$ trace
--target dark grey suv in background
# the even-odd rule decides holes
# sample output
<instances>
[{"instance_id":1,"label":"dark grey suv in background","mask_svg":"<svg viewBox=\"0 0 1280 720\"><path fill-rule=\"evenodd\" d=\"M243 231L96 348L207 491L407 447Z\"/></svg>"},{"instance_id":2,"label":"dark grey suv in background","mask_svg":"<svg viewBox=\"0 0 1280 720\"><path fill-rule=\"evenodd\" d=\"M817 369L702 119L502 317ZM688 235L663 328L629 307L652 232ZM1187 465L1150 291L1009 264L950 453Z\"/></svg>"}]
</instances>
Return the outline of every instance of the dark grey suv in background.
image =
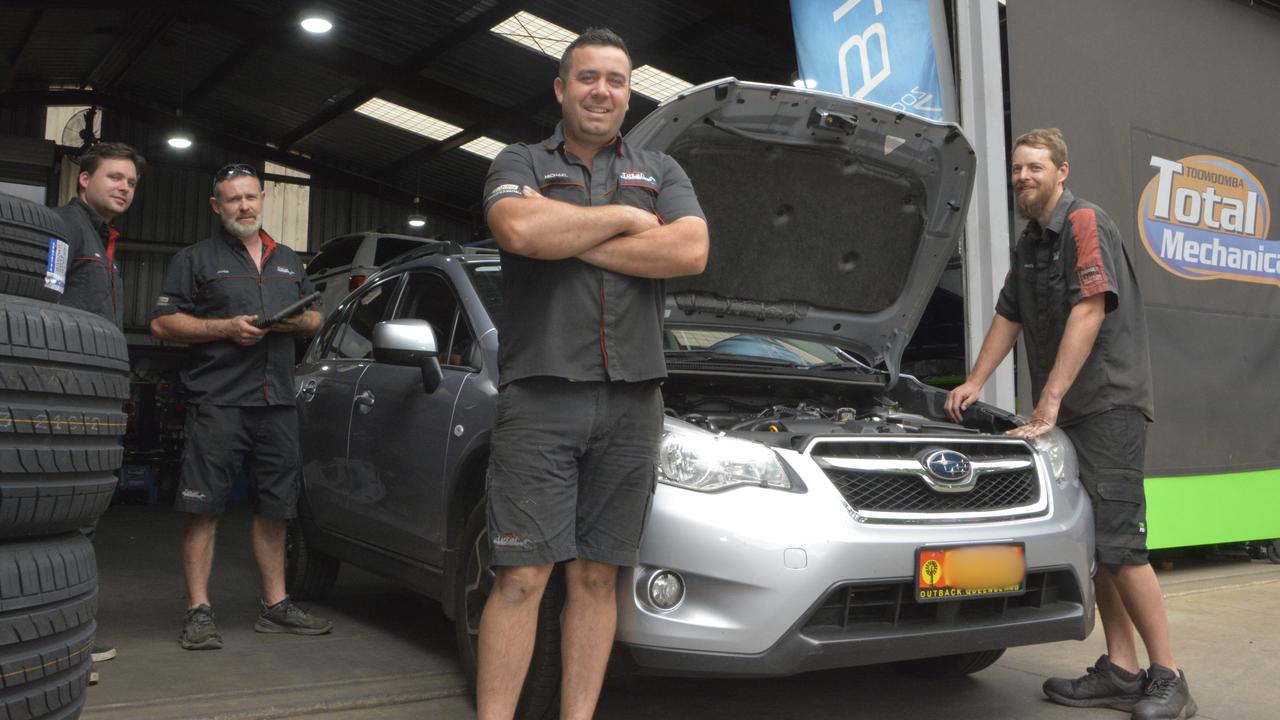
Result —
<instances>
[{"instance_id":1,"label":"dark grey suv in background","mask_svg":"<svg viewBox=\"0 0 1280 720\"><path fill-rule=\"evenodd\" d=\"M695 88L664 104L628 134L628 142L672 153L693 179L712 231L711 259L704 275L669 282L664 335L669 376L662 389L668 418L655 467L658 482L637 567L620 572L617 662L651 674L763 676L899 660L932 676L975 672L992 664L1008 646L1086 637L1093 626L1091 514L1070 446L1060 430L1032 443L1002 434L1021 419L979 403L956 425L942 411L946 392L899 373L904 350L958 241L976 162L960 130L833 95L726 80ZM474 635L490 583L483 503L487 450L495 406L501 269L496 255L434 248L383 269L335 310L297 372L304 455L302 517L290 536L289 584L297 597L321 595L334 581L338 558L398 579L438 600L455 623L464 666L474 669ZM553 707L557 688L560 587L553 582L544 602L520 717L538 718Z\"/></svg>"}]
</instances>

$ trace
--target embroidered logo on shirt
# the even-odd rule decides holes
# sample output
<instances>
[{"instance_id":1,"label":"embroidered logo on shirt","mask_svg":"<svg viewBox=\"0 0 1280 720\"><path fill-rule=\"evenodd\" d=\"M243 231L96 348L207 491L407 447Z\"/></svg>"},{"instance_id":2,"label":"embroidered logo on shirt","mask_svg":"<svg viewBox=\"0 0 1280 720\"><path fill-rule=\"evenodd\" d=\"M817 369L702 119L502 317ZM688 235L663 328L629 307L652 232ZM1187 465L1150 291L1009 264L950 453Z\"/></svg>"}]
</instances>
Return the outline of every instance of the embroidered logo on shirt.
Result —
<instances>
[{"instance_id":1,"label":"embroidered logo on shirt","mask_svg":"<svg viewBox=\"0 0 1280 720\"><path fill-rule=\"evenodd\" d=\"M619 174L619 184L624 185L636 185L648 187L656 190L657 187L656 178L639 171L626 171Z\"/></svg>"},{"instance_id":2,"label":"embroidered logo on shirt","mask_svg":"<svg viewBox=\"0 0 1280 720\"><path fill-rule=\"evenodd\" d=\"M215 274L220 275L226 274L230 274L230 270L225 269L221 269L215 272Z\"/></svg>"},{"instance_id":3,"label":"embroidered logo on shirt","mask_svg":"<svg viewBox=\"0 0 1280 720\"><path fill-rule=\"evenodd\" d=\"M488 198L491 198L506 194L511 194L520 195L521 192L519 184L507 183L498 186L491 191Z\"/></svg>"},{"instance_id":4,"label":"embroidered logo on shirt","mask_svg":"<svg viewBox=\"0 0 1280 720\"><path fill-rule=\"evenodd\" d=\"M292 277L296 274L293 270L287 267L278 265L276 269L278 273L287 274Z\"/></svg>"},{"instance_id":5,"label":"embroidered logo on shirt","mask_svg":"<svg viewBox=\"0 0 1280 720\"><path fill-rule=\"evenodd\" d=\"M569 179L569 175L564 172L549 172L544 175L543 179L544 181L561 180L565 180Z\"/></svg>"}]
</instances>

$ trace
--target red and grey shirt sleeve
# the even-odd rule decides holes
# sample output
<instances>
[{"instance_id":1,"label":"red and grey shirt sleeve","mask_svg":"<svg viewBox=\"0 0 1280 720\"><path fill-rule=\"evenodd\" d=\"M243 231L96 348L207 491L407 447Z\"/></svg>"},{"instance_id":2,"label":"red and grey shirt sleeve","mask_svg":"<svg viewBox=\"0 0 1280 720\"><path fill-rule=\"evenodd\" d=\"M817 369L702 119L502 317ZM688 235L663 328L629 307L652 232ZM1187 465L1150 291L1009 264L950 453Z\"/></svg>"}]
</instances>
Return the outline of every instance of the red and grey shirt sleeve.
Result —
<instances>
[{"instance_id":1,"label":"red and grey shirt sleeve","mask_svg":"<svg viewBox=\"0 0 1280 720\"><path fill-rule=\"evenodd\" d=\"M697 217L705 220L705 216L698 201L692 184L686 172L675 160L666 154L661 154L661 175L659 191L656 198L656 213L665 224L684 217Z\"/></svg>"},{"instance_id":2,"label":"red and grey shirt sleeve","mask_svg":"<svg viewBox=\"0 0 1280 720\"><path fill-rule=\"evenodd\" d=\"M521 142L509 146L499 153L492 162L485 183L483 204L486 216L493 204L498 200L509 197L522 197L523 186L528 186L536 189L539 185L529 147Z\"/></svg>"},{"instance_id":3,"label":"red and grey shirt sleeve","mask_svg":"<svg viewBox=\"0 0 1280 720\"><path fill-rule=\"evenodd\" d=\"M1069 303L1073 307L1084 299L1105 294L1105 305L1108 312L1114 309L1118 303L1115 263L1120 254L1118 230L1104 215L1100 223L1099 213L1093 208L1086 206L1074 210L1067 216L1075 249L1075 265L1066 272L1066 279Z\"/></svg>"}]
</instances>

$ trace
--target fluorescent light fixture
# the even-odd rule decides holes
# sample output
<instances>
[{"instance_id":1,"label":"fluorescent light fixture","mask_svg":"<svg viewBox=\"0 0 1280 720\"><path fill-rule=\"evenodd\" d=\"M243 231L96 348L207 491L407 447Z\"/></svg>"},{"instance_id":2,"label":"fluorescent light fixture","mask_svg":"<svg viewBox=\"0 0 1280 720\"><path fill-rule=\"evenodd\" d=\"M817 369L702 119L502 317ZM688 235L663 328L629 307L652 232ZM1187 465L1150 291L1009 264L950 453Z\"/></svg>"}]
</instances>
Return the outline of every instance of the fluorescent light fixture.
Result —
<instances>
[{"instance_id":1,"label":"fluorescent light fixture","mask_svg":"<svg viewBox=\"0 0 1280 720\"><path fill-rule=\"evenodd\" d=\"M191 147L193 143L192 139L187 134L180 132L176 132L167 138L167 144L172 148L183 150Z\"/></svg>"},{"instance_id":2,"label":"fluorescent light fixture","mask_svg":"<svg viewBox=\"0 0 1280 720\"><path fill-rule=\"evenodd\" d=\"M324 34L329 32L333 26L333 15L327 11L321 10L309 10L302 13L300 17L300 25L306 32L314 34Z\"/></svg>"},{"instance_id":3,"label":"fluorescent light fixture","mask_svg":"<svg viewBox=\"0 0 1280 720\"><path fill-rule=\"evenodd\" d=\"M440 141L463 132L463 128L403 106L375 97L355 109L360 114L436 141ZM491 160L505 147L504 143L489 137L483 136L462 145L461 149Z\"/></svg>"},{"instance_id":4,"label":"fluorescent light fixture","mask_svg":"<svg viewBox=\"0 0 1280 720\"><path fill-rule=\"evenodd\" d=\"M491 28L491 32L559 61L565 50L572 41L577 38L578 34L528 12L521 11Z\"/></svg>"},{"instance_id":5,"label":"fluorescent light fixture","mask_svg":"<svg viewBox=\"0 0 1280 720\"><path fill-rule=\"evenodd\" d=\"M472 153L492 160L500 152L506 147L506 144L492 138L486 136L482 136L461 146L462 149Z\"/></svg>"},{"instance_id":6,"label":"fluorescent light fixture","mask_svg":"<svg viewBox=\"0 0 1280 720\"><path fill-rule=\"evenodd\" d=\"M359 113L380 121L437 141L441 140L461 132L462 128L433 117L382 99L374 97L355 109Z\"/></svg>"},{"instance_id":7,"label":"fluorescent light fixture","mask_svg":"<svg viewBox=\"0 0 1280 720\"><path fill-rule=\"evenodd\" d=\"M644 65L636 68L632 71L631 86L632 90L661 103L693 87L693 84L650 65Z\"/></svg>"}]
</instances>

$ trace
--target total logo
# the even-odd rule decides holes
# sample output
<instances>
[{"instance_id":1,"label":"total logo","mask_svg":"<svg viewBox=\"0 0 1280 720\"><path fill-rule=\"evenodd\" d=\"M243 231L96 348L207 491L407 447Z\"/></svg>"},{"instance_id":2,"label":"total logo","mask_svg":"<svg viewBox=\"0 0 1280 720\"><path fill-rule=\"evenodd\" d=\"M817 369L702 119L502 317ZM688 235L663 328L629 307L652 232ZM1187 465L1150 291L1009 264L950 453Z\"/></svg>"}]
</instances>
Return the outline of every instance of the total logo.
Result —
<instances>
[{"instance_id":1,"label":"total logo","mask_svg":"<svg viewBox=\"0 0 1280 720\"><path fill-rule=\"evenodd\" d=\"M1280 285L1280 242L1267 240L1271 216L1266 190L1252 173L1237 162L1215 155L1196 155L1174 160L1152 155L1149 163L1156 173L1142 192L1138 207L1139 234L1147 251L1158 264L1174 275L1193 280L1227 280Z\"/></svg>"}]
</instances>

